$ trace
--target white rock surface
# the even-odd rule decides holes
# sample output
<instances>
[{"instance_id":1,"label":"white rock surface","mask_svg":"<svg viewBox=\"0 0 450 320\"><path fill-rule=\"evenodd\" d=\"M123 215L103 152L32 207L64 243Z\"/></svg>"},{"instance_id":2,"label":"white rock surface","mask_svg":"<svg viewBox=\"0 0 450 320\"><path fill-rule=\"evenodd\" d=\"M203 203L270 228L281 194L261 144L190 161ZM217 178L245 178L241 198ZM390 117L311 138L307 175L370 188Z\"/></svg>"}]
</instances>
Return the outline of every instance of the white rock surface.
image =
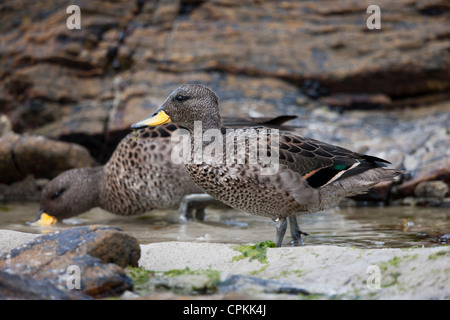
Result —
<instances>
[{"instance_id":1,"label":"white rock surface","mask_svg":"<svg viewBox=\"0 0 450 320\"><path fill-rule=\"evenodd\" d=\"M339 298L388 299L450 299L450 247L398 249L357 249L348 247L328 246L316 246L271 248L267 248L267 264L247 258L233 261L233 257L241 255L236 249L236 245L209 243L179 242L161 242L141 246L140 267L150 270L161 271L189 268L193 270L202 269L218 270L221 274L222 280L233 274L239 274L280 281L306 290L313 294ZM376 281L377 273L379 277L379 289Z\"/></svg>"},{"instance_id":2,"label":"white rock surface","mask_svg":"<svg viewBox=\"0 0 450 320\"><path fill-rule=\"evenodd\" d=\"M23 244L30 241L34 239L39 234L34 234L22 232L3 229L0 229L0 256Z\"/></svg>"},{"instance_id":3,"label":"white rock surface","mask_svg":"<svg viewBox=\"0 0 450 320\"><path fill-rule=\"evenodd\" d=\"M141 246L140 267L150 270L161 271L190 268L192 270L219 270L222 281L233 275L243 275L281 282L294 287L304 289L320 298L367 299L450 299L450 247L446 246L427 248L393 249L362 249L334 246L316 246L267 248L267 263L262 263L255 259L232 259L241 254L233 244L194 242L160 242ZM8 230L0 230L0 256L33 239L38 235ZM255 298L268 298L262 294L255 293ZM294 295L283 295L287 298L298 298Z\"/></svg>"}]
</instances>

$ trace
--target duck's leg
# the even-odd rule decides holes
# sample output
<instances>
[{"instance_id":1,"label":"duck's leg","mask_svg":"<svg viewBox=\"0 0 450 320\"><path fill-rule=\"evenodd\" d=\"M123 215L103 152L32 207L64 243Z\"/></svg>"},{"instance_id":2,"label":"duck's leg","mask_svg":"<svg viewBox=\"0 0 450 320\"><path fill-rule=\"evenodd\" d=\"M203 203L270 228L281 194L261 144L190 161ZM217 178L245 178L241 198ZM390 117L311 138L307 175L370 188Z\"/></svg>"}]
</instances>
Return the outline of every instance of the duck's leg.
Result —
<instances>
[{"instance_id":1,"label":"duck's leg","mask_svg":"<svg viewBox=\"0 0 450 320\"><path fill-rule=\"evenodd\" d=\"M281 247L283 240L287 227L287 222L286 218L280 218L282 219L278 219L276 227L276 234L275 243L277 247Z\"/></svg>"},{"instance_id":2,"label":"duck's leg","mask_svg":"<svg viewBox=\"0 0 450 320\"><path fill-rule=\"evenodd\" d=\"M290 216L289 219L290 228L291 236L292 240L291 241L292 246L304 246L303 242L302 235L308 236L309 234L301 230L298 224L297 219L295 216Z\"/></svg>"},{"instance_id":3,"label":"duck's leg","mask_svg":"<svg viewBox=\"0 0 450 320\"><path fill-rule=\"evenodd\" d=\"M181 221L192 220L194 219L193 215L193 211L196 210L195 214L195 218L203 221L205 218L205 207L211 204L219 202L211 196L207 194L190 194L184 196L180 203L179 209L178 214L179 212L179 217Z\"/></svg>"},{"instance_id":4,"label":"duck's leg","mask_svg":"<svg viewBox=\"0 0 450 320\"><path fill-rule=\"evenodd\" d=\"M205 219L206 214L205 211L205 207L198 207L197 209L196 207L195 215L195 219L197 220L204 221Z\"/></svg>"}]
</instances>

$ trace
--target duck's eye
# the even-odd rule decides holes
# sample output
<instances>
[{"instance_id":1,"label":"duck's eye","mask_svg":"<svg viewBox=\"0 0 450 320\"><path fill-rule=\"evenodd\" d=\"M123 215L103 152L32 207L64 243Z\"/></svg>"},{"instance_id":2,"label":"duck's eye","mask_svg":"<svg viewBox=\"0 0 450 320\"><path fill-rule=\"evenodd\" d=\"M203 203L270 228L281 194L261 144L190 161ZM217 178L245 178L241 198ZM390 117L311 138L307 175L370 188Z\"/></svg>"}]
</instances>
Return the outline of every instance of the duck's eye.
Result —
<instances>
[{"instance_id":1,"label":"duck's eye","mask_svg":"<svg viewBox=\"0 0 450 320\"><path fill-rule=\"evenodd\" d=\"M176 97L175 95L175 100L180 102L185 101L190 97L182 95L177 95Z\"/></svg>"},{"instance_id":2,"label":"duck's eye","mask_svg":"<svg viewBox=\"0 0 450 320\"><path fill-rule=\"evenodd\" d=\"M63 190L59 190L61 191L56 191L52 196L51 194L51 199L53 200L61 196L61 194L65 191Z\"/></svg>"}]
</instances>

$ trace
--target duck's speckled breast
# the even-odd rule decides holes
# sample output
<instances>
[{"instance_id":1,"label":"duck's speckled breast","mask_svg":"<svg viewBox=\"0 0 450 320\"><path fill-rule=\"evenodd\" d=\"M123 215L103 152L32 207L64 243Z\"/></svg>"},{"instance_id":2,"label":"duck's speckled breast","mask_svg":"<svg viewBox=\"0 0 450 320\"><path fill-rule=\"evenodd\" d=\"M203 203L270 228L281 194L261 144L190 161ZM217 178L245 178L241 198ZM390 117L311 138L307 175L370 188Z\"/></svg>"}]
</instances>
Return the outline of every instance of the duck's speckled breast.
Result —
<instances>
[{"instance_id":1,"label":"duck's speckled breast","mask_svg":"<svg viewBox=\"0 0 450 320\"><path fill-rule=\"evenodd\" d=\"M169 125L141 130L134 141L134 133L130 133L127 137L123 139L106 165L105 180L105 185L103 189L101 202L103 208L119 215L131 215L140 214L155 209L177 208L184 195L202 192L190 179L183 165L174 165L171 160L171 151L174 144L170 139L171 133L179 127Z\"/></svg>"}]
</instances>

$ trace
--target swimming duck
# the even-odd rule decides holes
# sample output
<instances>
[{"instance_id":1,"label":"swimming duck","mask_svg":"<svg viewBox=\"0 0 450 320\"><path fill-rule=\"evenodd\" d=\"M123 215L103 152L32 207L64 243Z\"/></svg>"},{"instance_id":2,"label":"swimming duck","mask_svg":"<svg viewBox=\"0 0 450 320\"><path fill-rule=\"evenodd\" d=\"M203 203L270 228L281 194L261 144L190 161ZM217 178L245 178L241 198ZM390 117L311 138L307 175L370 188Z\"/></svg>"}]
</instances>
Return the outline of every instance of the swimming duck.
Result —
<instances>
[{"instance_id":1,"label":"swimming duck","mask_svg":"<svg viewBox=\"0 0 450 320\"><path fill-rule=\"evenodd\" d=\"M162 126L145 128L129 134L121 140L107 163L103 166L71 169L62 173L49 182L44 188L41 195L40 211L34 225L48 225L53 224L60 220L70 218L83 213L95 207L99 207L114 214L127 216L141 214L156 209L168 209L179 208L180 220L192 219L194 214L197 219L203 220L205 215L204 208L208 205L219 202L201 190L188 176L183 164L174 164L171 160L172 147L177 143L171 140L171 135L180 127L174 124L167 124ZM278 126L297 117L285 115L271 118L227 118L224 124L231 126L242 125L247 126L255 123L264 123L270 126Z\"/></svg>"},{"instance_id":2,"label":"swimming duck","mask_svg":"<svg viewBox=\"0 0 450 320\"><path fill-rule=\"evenodd\" d=\"M271 131L264 127L250 128L243 128L231 135L221 130L222 122L219 106L219 98L210 88L201 85L187 84L176 88L158 109L149 117L132 125L132 130L174 122L190 132L190 155L184 163L192 180L203 190L218 200L236 209L260 216L270 217L277 222L275 244L281 246L289 221L292 240L292 245L303 245L302 235L309 235L298 227L296 215L320 211L335 205L340 199L365 192L382 181L391 180L401 172L397 170L384 168L389 162L383 159L354 152L344 148L284 131ZM228 156L236 151L237 143L242 136L246 142L245 153L241 158ZM256 153L255 147L250 147L252 139L267 144L261 144L263 153ZM275 161L268 161L261 156L255 160L255 154L264 155Z\"/></svg>"}]
</instances>

